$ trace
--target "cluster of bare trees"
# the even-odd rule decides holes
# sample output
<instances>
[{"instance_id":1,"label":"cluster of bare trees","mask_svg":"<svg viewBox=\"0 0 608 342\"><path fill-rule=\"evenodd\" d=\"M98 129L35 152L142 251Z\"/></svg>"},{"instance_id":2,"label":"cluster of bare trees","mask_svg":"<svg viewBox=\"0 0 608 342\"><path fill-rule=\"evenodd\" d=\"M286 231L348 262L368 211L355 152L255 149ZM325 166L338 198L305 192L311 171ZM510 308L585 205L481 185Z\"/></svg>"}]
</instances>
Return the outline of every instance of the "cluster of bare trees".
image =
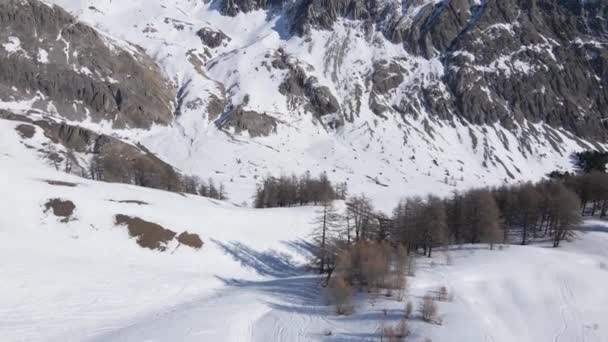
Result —
<instances>
[{"instance_id":1,"label":"cluster of bare trees","mask_svg":"<svg viewBox=\"0 0 608 342\"><path fill-rule=\"evenodd\" d=\"M576 176L570 175L566 175L562 177L565 184L579 196L581 203L581 211L583 215L588 215L595 216L597 212L602 217L606 217L608 210L608 174L598 171L591 171L591 172Z\"/></svg>"},{"instance_id":2,"label":"cluster of bare trees","mask_svg":"<svg viewBox=\"0 0 608 342\"><path fill-rule=\"evenodd\" d=\"M300 177L295 176L297 175L276 177L268 176L258 184L254 198L254 206L257 208L280 207L285 207L310 204L318 204L326 201L338 199L345 199L347 190L346 183L341 183L335 186L331 182L328 178L326 173L321 173L316 179L308 172Z\"/></svg>"},{"instance_id":3,"label":"cluster of bare trees","mask_svg":"<svg viewBox=\"0 0 608 342\"><path fill-rule=\"evenodd\" d=\"M538 238L550 238L553 242L554 247L558 247L561 241L570 239L574 235L574 231L581 221L581 203L577 194L562 181L543 181L536 184L528 183L517 186L497 188L493 191L499 205L504 232L504 240L524 244Z\"/></svg>"},{"instance_id":4,"label":"cluster of bare trees","mask_svg":"<svg viewBox=\"0 0 608 342\"><path fill-rule=\"evenodd\" d=\"M228 198L224 183L220 183L217 186L213 179L209 178L207 182L203 181L197 176L183 176L182 179L182 184L183 188L182 192L201 196L221 200L227 200Z\"/></svg>"},{"instance_id":5,"label":"cluster of bare trees","mask_svg":"<svg viewBox=\"0 0 608 342\"><path fill-rule=\"evenodd\" d=\"M580 222L581 214L579 196L562 180L549 180L534 184L530 183L514 186L505 186L493 189L474 189L442 199L436 196L403 198L390 216L375 210L371 201L363 195L349 198L345 203L345 209L341 212L334 207L331 201L323 201L315 221L314 238L318 247L315 263L320 273L326 273L330 296L340 313L348 313L350 306L350 298L354 288L365 288L374 294L382 289L392 296L397 291L397 297L402 299L407 283L406 276L414 274L413 256L417 254L431 257L433 249L441 245L466 243L470 244L487 243L492 250L494 244L515 242L525 244L536 238L550 239L557 248L561 241L569 239ZM593 206L603 207L603 197L591 197L590 201L602 202ZM581 181L587 178L576 178Z\"/></svg>"},{"instance_id":6,"label":"cluster of bare trees","mask_svg":"<svg viewBox=\"0 0 608 342\"><path fill-rule=\"evenodd\" d=\"M384 291L385 296L396 297L399 301L404 299L407 286L407 276L414 274L414 263L413 256L408 255L406 248L389 240L390 219L382 215L375 214L368 199L362 196L351 198L348 202L346 213L340 213L329 200L324 202L315 221L314 239L318 248L315 263L320 273L327 273L327 280L328 294L338 313L347 314L352 310L351 299L355 288L365 289L374 295Z\"/></svg>"},{"instance_id":7,"label":"cluster of bare trees","mask_svg":"<svg viewBox=\"0 0 608 342\"><path fill-rule=\"evenodd\" d=\"M327 286L330 299L339 314L348 314L352 310L351 299L355 288L366 289L372 296L376 296L383 292L386 297L394 297L400 301L404 300L407 288L407 273L413 273L413 260L408 256L403 248L392 246L389 242L361 241L342 245L330 251L328 259L325 263L326 271L328 275Z\"/></svg>"},{"instance_id":8,"label":"cluster of bare trees","mask_svg":"<svg viewBox=\"0 0 608 342\"><path fill-rule=\"evenodd\" d=\"M102 154L95 154L91 161L89 168L89 175L91 179L103 181L130 184L145 187L176 192L182 191L182 180L179 173L174 170L171 166L162 162L153 155L139 154L131 158L124 158L126 153L123 146L109 146L107 151Z\"/></svg>"},{"instance_id":9,"label":"cluster of bare trees","mask_svg":"<svg viewBox=\"0 0 608 342\"><path fill-rule=\"evenodd\" d=\"M142 155L137 158L126 160L120 155L119 150L114 153L106 153L102 155L98 154L93 157L89 167L88 178L102 181L123 183L175 192L180 192L222 200L228 199L227 192L223 183L216 184L210 177L206 183L197 176L184 175L179 173L167 164L162 163L154 156ZM69 166L66 161L66 168Z\"/></svg>"}]
</instances>

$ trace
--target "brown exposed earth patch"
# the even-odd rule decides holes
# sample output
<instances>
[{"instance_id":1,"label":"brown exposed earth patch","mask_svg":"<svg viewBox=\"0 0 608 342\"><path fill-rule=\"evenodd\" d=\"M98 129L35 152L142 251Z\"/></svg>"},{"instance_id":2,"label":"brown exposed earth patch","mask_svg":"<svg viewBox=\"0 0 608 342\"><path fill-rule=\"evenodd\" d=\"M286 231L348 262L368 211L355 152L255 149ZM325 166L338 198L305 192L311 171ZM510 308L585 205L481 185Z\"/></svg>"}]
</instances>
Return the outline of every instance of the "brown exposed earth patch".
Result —
<instances>
[{"instance_id":1,"label":"brown exposed earth patch","mask_svg":"<svg viewBox=\"0 0 608 342\"><path fill-rule=\"evenodd\" d=\"M19 124L15 129L23 139L29 139L34 136L36 131L34 126L29 125L25 124Z\"/></svg>"},{"instance_id":2,"label":"brown exposed earth patch","mask_svg":"<svg viewBox=\"0 0 608 342\"><path fill-rule=\"evenodd\" d=\"M191 247L196 249L200 249L203 245L203 242L197 234L191 234L186 231L187 232L182 232L177 238L177 239L180 243Z\"/></svg>"},{"instance_id":3,"label":"brown exposed earth patch","mask_svg":"<svg viewBox=\"0 0 608 342\"><path fill-rule=\"evenodd\" d=\"M47 184L55 186L75 187L79 186L77 185L79 184L67 182L62 181L48 180L44 180Z\"/></svg>"},{"instance_id":4,"label":"brown exposed earth patch","mask_svg":"<svg viewBox=\"0 0 608 342\"><path fill-rule=\"evenodd\" d=\"M57 199L52 199L48 200L45 204L45 213L52 209L54 216L65 218L61 221L66 223L73 213L76 207L72 201L59 199L55 198Z\"/></svg>"},{"instance_id":5,"label":"brown exposed earth patch","mask_svg":"<svg viewBox=\"0 0 608 342\"><path fill-rule=\"evenodd\" d=\"M143 220L139 218L126 216L127 215L115 215L115 221L116 225L126 225L129 231L130 237L136 237L136 242L142 247L154 250L165 251L167 243L173 239L176 235L176 233L157 224Z\"/></svg>"}]
</instances>

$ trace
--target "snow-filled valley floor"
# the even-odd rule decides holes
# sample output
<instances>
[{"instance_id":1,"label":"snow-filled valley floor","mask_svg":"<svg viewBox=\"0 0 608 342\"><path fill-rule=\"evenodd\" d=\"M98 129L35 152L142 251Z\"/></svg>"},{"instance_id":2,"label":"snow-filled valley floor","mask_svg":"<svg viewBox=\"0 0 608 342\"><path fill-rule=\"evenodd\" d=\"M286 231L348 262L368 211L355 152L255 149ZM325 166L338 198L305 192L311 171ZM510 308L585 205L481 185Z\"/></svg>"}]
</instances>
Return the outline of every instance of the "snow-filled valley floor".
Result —
<instances>
[{"instance_id":1,"label":"snow-filled valley floor","mask_svg":"<svg viewBox=\"0 0 608 342\"><path fill-rule=\"evenodd\" d=\"M377 330L381 322L393 324L401 317L406 301L411 300L416 307L425 293L446 285L453 299L438 306L442 325L432 325L411 318L412 341L421 341L428 337L435 341L608 341L608 227L608 222L589 220L576 241L558 249L541 246L513 246L492 250L482 246L464 246L438 252L433 259L418 258L416 276L409 279L410 289L405 303L382 297L373 300L363 293L358 293L354 315L337 317L323 296L320 278L305 268L310 252L309 240L315 207L258 210L198 197L158 191L125 185L94 182L68 175L46 166L19 139L12 122L1 121L0 160L2 196L0 202L0 334L2 341L344 341L378 340ZM129 215L159 224L176 232L186 231L200 235L205 244L199 251L170 241L165 252L141 248L124 228L113 223L117 214ZM46 201L55 198L73 201L76 210L67 222L44 208ZM44 142L39 131L28 143L32 146Z\"/></svg>"}]
</instances>

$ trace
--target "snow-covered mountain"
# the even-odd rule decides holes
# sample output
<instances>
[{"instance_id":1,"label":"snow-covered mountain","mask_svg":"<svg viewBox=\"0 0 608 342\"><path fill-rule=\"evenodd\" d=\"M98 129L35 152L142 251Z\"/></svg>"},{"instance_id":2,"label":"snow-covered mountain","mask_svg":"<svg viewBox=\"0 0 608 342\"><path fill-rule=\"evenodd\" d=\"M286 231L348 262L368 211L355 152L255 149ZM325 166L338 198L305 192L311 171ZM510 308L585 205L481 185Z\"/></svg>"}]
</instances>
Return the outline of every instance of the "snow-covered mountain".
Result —
<instances>
[{"instance_id":1,"label":"snow-covered mountain","mask_svg":"<svg viewBox=\"0 0 608 342\"><path fill-rule=\"evenodd\" d=\"M326 172L331 180L348 183L350 194L366 193L379 211L389 212L400 196L431 193L444 195L458 189L540 178L552 170L571 170L571 151L605 148L608 71L607 1L510 0L0 0L0 258L0 340L15 341L375 341L381 328L400 322L406 302L358 290L353 298L354 313L340 317L326 299L325 277L309 271L315 249L311 235L320 208L308 207L250 209L256 184L262 176ZM410 316L411 341L607 341L608 296L602 285L608 283L608 225L603 220L589 220L573 242L555 250L542 245L489 247L481 244L433 248L433 258L412 258L406 299L419 308L423 297L445 287L450 300L439 300L436 325ZM184 174L225 183L229 202L184 193Z\"/></svg>"},{"instance_id":2,"label":"snow-covered mountain","mask_svg":"<svg viewBox=\"0 0 608 342\"><path fill-rule=\"evenodd\" d=\"M127 2L106 0L4 0L0 17L0 107L16 114L81 126L98 135L110 136L152 157L162 170L167 164L182 172L225 182L233 202L249 201L258 175L326 171L332 180L348 181L352 193L366 192L388 209L401 194L448 193L456 189L539 178L553 169L569 169L571 151L604 147L606 91L606 1L582 1L414 0L410 1L312 0L267 1L255 0L136 0ZM84 148L78 160L86 170L91 159Z\"/></svg>"}]
</instances>

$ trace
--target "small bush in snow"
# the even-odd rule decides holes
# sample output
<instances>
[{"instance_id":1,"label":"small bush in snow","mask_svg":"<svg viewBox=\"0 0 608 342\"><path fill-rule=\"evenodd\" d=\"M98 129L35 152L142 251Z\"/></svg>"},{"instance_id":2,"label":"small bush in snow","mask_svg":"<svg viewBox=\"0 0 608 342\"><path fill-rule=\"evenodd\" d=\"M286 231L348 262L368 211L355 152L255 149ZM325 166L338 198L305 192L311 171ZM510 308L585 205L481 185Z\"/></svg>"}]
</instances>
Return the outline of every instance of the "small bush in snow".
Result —
<instances>
[{"instance_id":1,"label":"small bush in snow","mask_svg":"<svg viewBox=\"0 0 608 342\"><path fill-rule=\"evenodd\" d=\"M410 332L409 327L406 320L402 319L397 325L393 327L389 326L388 327L384 326L384 323L381 323L380 328L380 335L381 341L393 342L404 341L409 336Z\"/></svg>"},{"instance_id":2,"label":"small bush in snow","mask_svg":"<svg viewBox=\"0 0 608 342\"><path fill-rule=\"evenodd\" d=\"M439 289L438 296L438 300L441 301L448 301L449 297L449 296L448 292L447 287L443 286Z\"/></svg>"},{"instance_id":3,"label":"small bush in snow","mask_svg":"<svg viewBox=\"0 0 608 342\"><path fill-rule=\"evenodd\" d=\"M353 291L350 285L345 281L343 277L335 277L330 280L328 287L329 289L328 293L331 303L335 306L337 314L342 315L347 315L352 313L352 307L351 303Z\"/></svg>"},{"instance_id":4,"label":"small bush in snow","mask_svg":"<svg viewBox=\"0 0 608 342\"><path fill-rule=\"evenodd\" d=\"M422 319L426 322L434 322L436 318L438 309L434 299L430 294L424 296L422 301L420 305L419 311Z\"/></svg>"},{"instance_id":5,"label":"small bush in snow","mask_svg":"<svg viewBox=\"0 0 608 342\"><path fill-rule=\"evenodd\" d=\"M410 318L412 316L413 310L413 303L410 301L408 301L408 303L406 305L404 314L405 318Z\"/></svg>"},{"instance_id":6,"label":"small bush in snow","mask_svg":"<svg viewBox=\"0 0 608 342\"><path fill-rule=\"evenodd\" d=\"M449 265L450 266L454 264L452 255L448 253L446 255L446 265Z\"/></svg>"}]
</instances>

